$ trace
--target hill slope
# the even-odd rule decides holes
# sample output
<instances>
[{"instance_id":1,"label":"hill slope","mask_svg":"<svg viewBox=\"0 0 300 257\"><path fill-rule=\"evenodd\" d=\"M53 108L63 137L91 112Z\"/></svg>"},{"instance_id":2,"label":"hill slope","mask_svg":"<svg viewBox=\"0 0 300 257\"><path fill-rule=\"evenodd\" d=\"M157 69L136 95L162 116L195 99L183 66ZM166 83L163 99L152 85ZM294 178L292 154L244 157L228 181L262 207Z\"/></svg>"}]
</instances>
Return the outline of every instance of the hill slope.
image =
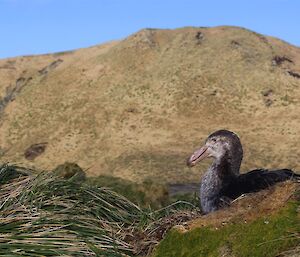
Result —
<instances>
[{"instance_id":1,"label":"hill slope","mask_svg":"<svg viewBox=\"0 0 300 257\"><path fill-rule=\"evenodd\" d=\"M168 182L198 181L199 170L185 168L185 159L202 141L210 132L222 128L233 130L239 134L246 150L242 170L259 167L272 168L286 167L300 170L299 162L300 148L299 120L300 100L300 49L277 39L261 35L241 28L231 27L185 28L173 30L144 29L123 40L76 51L38 56L20 57L0 60L0 106L1 114L0 141L2 161L11 161L41 168L50 169L65 161L72 161L89 170L89 175L108 174L136 181L150 178ZM25 160L24 151L32 145L47 142L45 152L33 160ZM200 170L205 167L208 163L203 163Z\"/></svg>"}]
</instances>

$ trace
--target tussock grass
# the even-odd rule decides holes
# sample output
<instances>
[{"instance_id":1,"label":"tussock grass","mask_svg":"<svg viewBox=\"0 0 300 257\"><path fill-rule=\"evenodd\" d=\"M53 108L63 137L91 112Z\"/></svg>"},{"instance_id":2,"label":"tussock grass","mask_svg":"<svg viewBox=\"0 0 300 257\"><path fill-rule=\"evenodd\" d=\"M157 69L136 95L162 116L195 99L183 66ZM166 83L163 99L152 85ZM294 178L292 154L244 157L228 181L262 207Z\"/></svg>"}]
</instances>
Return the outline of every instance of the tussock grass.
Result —
<instances>
[{"instance_id":1,"label":"tussock grass","mask_svg":"<svg viewBox=\"0 0 300 257\"><path fill-rule=\"evenodd\" d=\"M132 227L139 223L143 214L140 208L125 198L105 188L98 188L79 183L71 179L67 180L56 177L52 174L44 173L35 176L25 169L14 166L4 165L0 168L0 179L1 183L0 194L0 256L126 256L130 256L133 249L124 239L127 231Z\"/></svg>"},{"instance_id":2,"label":"tussock grass","mask_svg":"<svg viewBox=\"0 0 300 257\"><path fill-rule=\"evenodd\" d=\"M117 256L130 256L147 252L155 246L162 237L162 233L164 233L180 220L187 220L193 216L188 213L195 208L192 204L180 201L158 210L142 209L126 198L107 188L80 182L76 175L66 180L55 173L43 172L36 175L36 171L12 165L0 165L0 256ZM156 235L153 231L163 231ZM182 210L186 210L186 214L181 214Z\"/></svg>"}]
</instances>

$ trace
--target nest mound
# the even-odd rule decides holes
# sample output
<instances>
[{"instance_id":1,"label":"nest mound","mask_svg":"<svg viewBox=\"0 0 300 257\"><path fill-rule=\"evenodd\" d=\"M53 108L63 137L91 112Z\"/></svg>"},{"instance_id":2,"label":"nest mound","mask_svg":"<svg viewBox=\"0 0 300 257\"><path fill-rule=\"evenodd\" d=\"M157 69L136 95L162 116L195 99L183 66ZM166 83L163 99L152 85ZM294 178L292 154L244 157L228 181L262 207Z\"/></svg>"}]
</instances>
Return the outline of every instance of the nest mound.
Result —
<instances>
[{"instance_id":1,"label":"nest mound","mask_svg":"<svg viewBox=\"0 0 300 257\"><path fill-rule=\"evenodd\" d=\"M193 220L185 225L185 230L181 231L187 231L199 227L208 226L212 226L216 228L224 226L227 224L234 223L240 221L247 223L252 221L262 216L269 215L275 213L286 205L288 201L300 200L300 183L292 181L286 181L288 182L281 183L259 192L243 195L232 202L229 207Z\"/></svg>"}]
</instances>

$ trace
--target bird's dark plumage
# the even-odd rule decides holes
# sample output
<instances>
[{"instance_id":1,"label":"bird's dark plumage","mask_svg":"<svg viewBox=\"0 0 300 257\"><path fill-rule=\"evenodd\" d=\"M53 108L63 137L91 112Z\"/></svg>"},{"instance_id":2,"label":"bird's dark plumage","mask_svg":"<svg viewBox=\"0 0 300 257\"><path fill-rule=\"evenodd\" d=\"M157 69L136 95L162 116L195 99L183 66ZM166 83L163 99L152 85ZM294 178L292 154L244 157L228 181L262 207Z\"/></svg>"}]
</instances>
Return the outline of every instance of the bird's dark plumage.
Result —
<instances>
[{"instance_id":1,"label":"bird's dark plumage","mask_svg":"<svg viewBox=\"0 0 300 257\"><path fill-rule=\"evenodd\" d=\"M279 182L282 182L291 179L300 179L300 175L299 175L288 169L271 170L261 169L257 169L244 174L240 174L237 178L233 179L231 183L221 191L221 194L232 199L236 198L243 194L247 193L256 192L267 188Z\"/></svg>"},{"instance_id":2,"label":"bird's dark plumage","mask_svg":"<svg viewBox=\"0 0 300 257\"><path fill-rule=\"evenodd\" d=\"M212 157L214 160L212 164L202 178L200 189L200 203L204 213L208 213L216 210L225 205L223 200L234 199L245 193L257 192L258 191L269 187L276 183L292 179L296 179L300 180L300 175L288 169L271 170L271 171L264 169L257 169L241 175L239 171L243 155L243 149L239 138L235 133L225 130L220 130L211 134L206 140L204 146L194 152L192 155L187 161L188 166L193 166L198 162L207 157Z\"/></svg>"}]
</instances>

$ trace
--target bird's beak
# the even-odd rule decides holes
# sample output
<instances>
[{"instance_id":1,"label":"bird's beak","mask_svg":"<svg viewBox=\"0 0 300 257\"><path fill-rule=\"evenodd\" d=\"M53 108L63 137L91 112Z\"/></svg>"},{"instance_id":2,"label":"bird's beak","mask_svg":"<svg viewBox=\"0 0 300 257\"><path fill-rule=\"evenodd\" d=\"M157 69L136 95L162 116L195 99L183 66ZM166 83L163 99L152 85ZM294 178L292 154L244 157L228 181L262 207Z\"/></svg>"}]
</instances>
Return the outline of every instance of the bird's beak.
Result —
<instances>
[{"instance_id":1,"label":"bird's beak","mask_svg":"<svg viewBox=\"0 0 300 257\"><path fill-rule=\"evenodd\" d=\"M205 144L204 146L196 150L187 160L187 166L191 167L195 165L198 162L204 159L209 156L208 148Z\"/></svg>"}]
</instances>

